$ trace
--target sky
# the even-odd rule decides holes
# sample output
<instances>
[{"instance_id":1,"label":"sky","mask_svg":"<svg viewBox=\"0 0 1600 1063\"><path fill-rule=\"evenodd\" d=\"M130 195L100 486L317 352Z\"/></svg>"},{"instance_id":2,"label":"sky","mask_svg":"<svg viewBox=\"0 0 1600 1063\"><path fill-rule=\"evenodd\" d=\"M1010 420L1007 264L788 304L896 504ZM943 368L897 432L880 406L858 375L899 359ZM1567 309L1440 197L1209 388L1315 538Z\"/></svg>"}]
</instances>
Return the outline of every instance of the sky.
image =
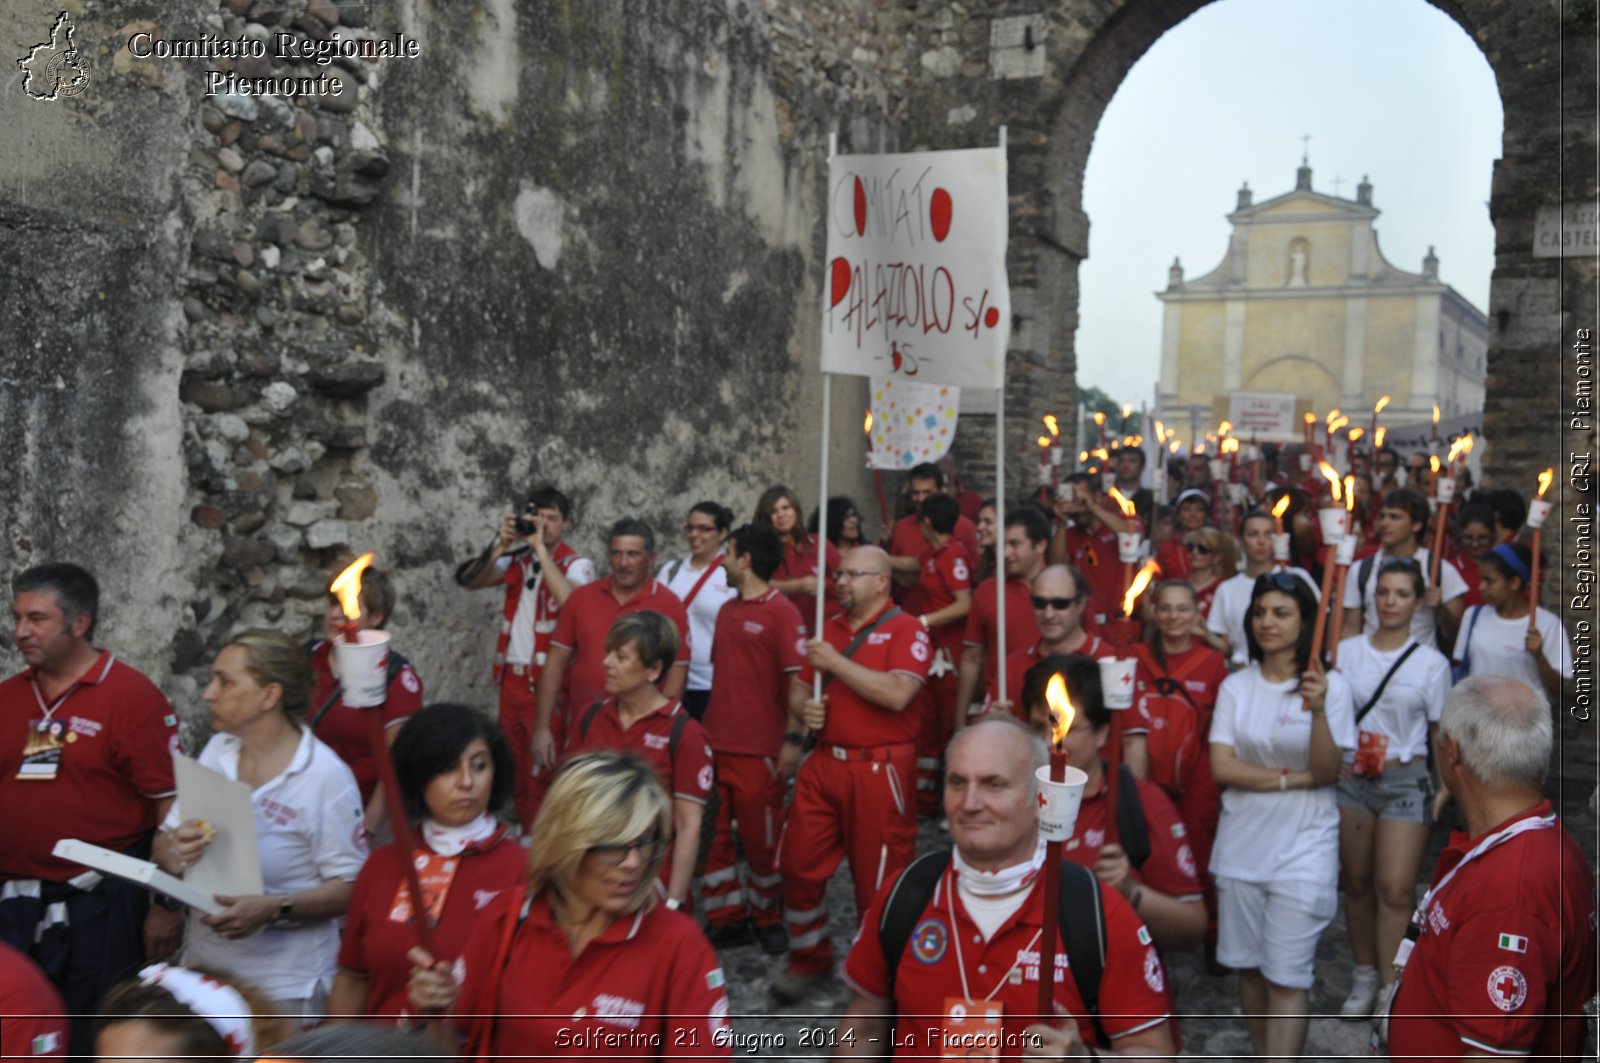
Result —
<instances>
[{"instance_id":1,"label":"sky","mask_svg":"<svg viewBox=\"0 0 1600 1063\"><path fill-rule=\"evenodd\" d=\"M1220 0L1198 11L1158 40L1124 79L1096 131L1084 181L1085 209L1090 219L1089 257L1080 268L1080 324L1076 341L1079 384L1099 386L1119 402L1150 403L1159 371L1162 306L1153 293L1166 287L1168 267L1177 256L1191 280L1217 267L1226 251L1238 189L1247 180L1258 203L1292 190L1307 135L1314 190L1351 199L1364 173L1372 182L1379 250L1396 267L1418 273L1430 243L1438 254L1440 278L1486 312L1494 235L1487 209L1493 162L1501 154L1502 110L1490 67L1465 30L1423 0Z\"/></svg>"}]
</instances>

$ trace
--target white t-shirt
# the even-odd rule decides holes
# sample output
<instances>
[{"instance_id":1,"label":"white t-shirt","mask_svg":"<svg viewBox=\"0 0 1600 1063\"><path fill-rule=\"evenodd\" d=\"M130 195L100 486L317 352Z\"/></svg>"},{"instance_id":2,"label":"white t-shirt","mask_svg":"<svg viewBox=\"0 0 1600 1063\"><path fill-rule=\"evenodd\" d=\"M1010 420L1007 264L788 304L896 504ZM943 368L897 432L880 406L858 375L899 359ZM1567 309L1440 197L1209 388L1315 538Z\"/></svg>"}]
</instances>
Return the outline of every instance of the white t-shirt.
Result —
<instances>
[{"instance_id":1,"label":"white t-shirt","mask_svg":"<svg viewBox=\"0 0 1600 1063\"><path fill-rule=\"evenodd\" d=\"M1310 881L1330 885L1337 877L1339 816L1332 785L1315 789L1257 792L1231 787L1223 790L1219 823L1210 868L1214 874L1248 882ZM1308 768L1312 715L1303 709L1298 678L1271 684L1264 679L1257 663L1226 678L1219 689L1210 731L1211 743L1230 745L1241 760L1276 770L1303 771ZM1325 709L1329 731L1340 750L1355 749L1356 738L1350 689L1338 671L1329 672Z\"/></svg>"},{"instance_id":2,"label":"white t-shirt","mask_svg":"<svg viewBox=\"0 0 1600 1063\"><path fill-rule=\"evenodd\" d=\"M1536 663L1524 647L1528 626L1527 615L1513 620L1502 619L1491 606L1469 608L1463 618L1452 654L1455 662L1468 662L1468 675L1500 675L1522 680L1535 689L1542 689ZM1571 679L1573 672L1570 641L1561 619L1541 606L1537 611L1537 627L1543 639L1542 656L1563 679ZM1474 612L1478 613L1476 627L1471 631L1469 655L1468 635Z\"/></svg>"},{"instance_id":3,"label":"white t-shirt","mask_svg":"<svg viewBox=\"0 0 1600 1063\"><path fill-rule=\"evenodd\" d=\"M1398 758L1404 762L1427 755L1428 725L1436 722L1451 686L1449 661L1431 646L1419 644L1385 686L1380 699L1357 726L1358 730L1382 734L1388 739L1386 759ZM1338 672L1344 675L1350 687L1355 712L1365 705L1406 647L1383 652L1372 647L1369 633L1341 640L1338 650Z\"/></svg>"},{"instance_id":4,"label":"white t-shirt","mask_svg":"<svg viewBox=\"0 0 1600 1063\"><path fill-rule=\"evenodd\" d=\"M534 578L533 587L525 587L512 621L506 656L507 663L512 665L545 664L542 659L536 660L535 629L544 634L553 632L557 623L555 613L545 616L538 616L538 606L544 590L544 576L542 570ZM564 574L574 589L591 582L597 577L592 560L579 556L572 559ZM502 576L519 555L504 555L496 561L497 570Z\"/></svg>"},{"instance_id":5,"label":"white t-shirt","mask_svg":"<svg viewBox=\"0 0 1600 1063\"><path fill-rule=\"evenodd\" d=\"M1358 560L1350 566L1341 607L1348 609L1362 608L1364 599L1362 630L1366 634L1378 629L1378 622L1375 591L1380 567L1390 556L1381 550L1370 558L1372 562L1368 567L1366 558ZM1466 594L1469 589L1459 571L1448 559L1441 560L1439 578L1442 605ZM1436 645L1436 622L1433 608L1419 604L1412 618L1411 633L1418 642L1426 646ZM1424 586L1429 585L1430 551L1419 546L1412 558L1420 563ZM1363 566L1368 569L1364 596L1358 582Z\"/></svg>"},{"instance_id":6,"label":"white t-shirt","mask_svg":"<svg viewBox=\"0 0 1600 1063\"><path fill-rule=\"evenodd\" d=\"M1249 606L1256 578L1242 572L1222 582L1217 588L1207 620L1207 629L1228 639L1233 660L1241 664L1249 663L1248 648L1245 626ZM1311 575L1302 568L1290 566L1285 570L1301 578L1311 590L1314 596L1320 601L1320 590Z\"/></svg>"},{"instance_id":7,"label":"white t-shirt","mask_svg":"<svg viewBox=\"0 0 1600 1063\"><path fill-rule=\"evenodd\" d=\"M716 617L725 603L735 597L737 592L728 585L725 569L719 561L693 601L687 608L691 634L691 659L686 685L687 690L709 690L712 684L713 668L710 660ZM705 573L705 569L694 569L690 557L686 556L680 560L663 564L656 577L684 601Z\"/></svg>"},{"instance_id":8,"label":"white t-shirt","mask_svg":"<svg viewBox=\"0 0 1600 1063\"><path fill-rule=\"evenodd\" d=\"M286 770L251 793L265 895L281 895L314 888L334 878L354 882L368 855L363 807L355 778L345 763L307 728L302 728L300 742ZM200 922L199 913L191 911L188 921L185 961L237 972L270 997L280 1001L302 1000L331 988L339 945L339 920L329 919L303 924L270 924L247 938L226 940ZM237 782L240 739L220 732L209 740L197 762ZM203 809L186 813L175 800L162 827L171 830L186 819L204 815Z\"/></svg>"}]
</instances>

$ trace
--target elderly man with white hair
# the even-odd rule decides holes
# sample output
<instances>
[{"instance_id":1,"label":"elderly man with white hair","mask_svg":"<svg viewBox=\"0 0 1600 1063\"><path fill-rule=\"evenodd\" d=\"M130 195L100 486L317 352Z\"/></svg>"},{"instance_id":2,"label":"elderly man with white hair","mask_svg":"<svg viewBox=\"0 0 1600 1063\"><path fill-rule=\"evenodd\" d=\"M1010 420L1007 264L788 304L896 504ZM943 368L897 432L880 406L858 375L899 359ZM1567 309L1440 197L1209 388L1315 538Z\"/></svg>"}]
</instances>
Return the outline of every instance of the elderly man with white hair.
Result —
<instances>
[{"instance_id":1,"label":"elderly man with white hair","mask_svg":"<svg viewBox=\"0 0 1600 1063\"><path fill-rule=\"evenodd\" d=\"M1395 1058L1449 1059L1527 1054L1540 1058L1578 1057L1586 1035L1583 1003L1595 993L1595 880L1582 850L1559 823L1542 791L1553 743L1552 712L1544 694L1520 681L1500 676L1474 676L1454 687L1442 710L1435 747L1441 778L1463 813L1467 830L1453 834L1395 958L1401 976L1387 1019L1390 1054Z\"/></svg>"}]
</instances>

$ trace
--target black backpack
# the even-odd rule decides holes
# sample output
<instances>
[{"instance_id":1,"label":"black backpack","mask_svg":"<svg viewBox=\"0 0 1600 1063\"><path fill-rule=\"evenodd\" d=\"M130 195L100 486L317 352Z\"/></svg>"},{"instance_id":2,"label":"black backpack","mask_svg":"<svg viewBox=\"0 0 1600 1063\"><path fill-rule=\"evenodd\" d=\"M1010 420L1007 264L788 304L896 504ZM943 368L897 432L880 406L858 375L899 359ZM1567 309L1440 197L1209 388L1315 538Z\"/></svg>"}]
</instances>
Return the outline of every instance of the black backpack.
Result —
<instances>
[{"instance_id":1,"label":"black backpack","mask_svg":"<svg viewBox=\"0 0 1600 1063\"><path fill-rule=\"evenodd\" d=\"M314 731L316 727L341 697L343 693L342 683L337 683L328 697L312 714L308 719L306 725ZM400 654L392 650L387 654L385 686L386 690L409 664L408 660ZM318 643L318 639L306 643L308 655L312 652Z\"/></svg>"},{"instance_id":2,"label":"black backpack","mask_svg":"<svg viewBox=\"0 0 1600 1063\"><path fill-rule=\"evenodd\" d=\"M1098 1010L1099 989L1105 961L1106 928L1099 881L1090 869L1062 860L1059 899L1061 913L1093 911L1093 920L1061 918L1058 929L1069 969L1099 1044L1109 1044ZM889 992L892 997L896 969L914 928L932 898L937 883L950 861L950 850L944 849L918 857L899 874L883 907L878 928L880 946L885 958ZM1148 828L1132 773L1122 764L1117 814L1122 845L1134 867L1141 867L1150 855Z\"/></svg>"}]
</instances>

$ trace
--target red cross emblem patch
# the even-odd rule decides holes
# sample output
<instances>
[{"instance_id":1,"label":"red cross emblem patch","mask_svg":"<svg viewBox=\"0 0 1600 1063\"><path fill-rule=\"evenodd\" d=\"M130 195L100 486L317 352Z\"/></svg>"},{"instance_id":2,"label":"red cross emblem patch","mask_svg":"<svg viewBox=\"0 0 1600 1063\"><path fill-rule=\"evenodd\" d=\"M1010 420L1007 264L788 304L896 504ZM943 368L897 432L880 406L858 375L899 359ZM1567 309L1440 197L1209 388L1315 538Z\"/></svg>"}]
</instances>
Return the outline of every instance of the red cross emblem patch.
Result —
<instances>
[{"instance_id":1,"label":"red cross emblem patch","mask_svg":"<svg viewBox=\"0 0 1600 1063\"><path fill-rule=\"evenodd\" d=\"M1499 1009L1505 1012L1512 1012L1521 1007L1527 997L1527 980L1520 970L1511 966L1502 966L1495 969L1490 975L1488 981L1488 990L1491 1001Z\"/></svg>"}]
</instances>

